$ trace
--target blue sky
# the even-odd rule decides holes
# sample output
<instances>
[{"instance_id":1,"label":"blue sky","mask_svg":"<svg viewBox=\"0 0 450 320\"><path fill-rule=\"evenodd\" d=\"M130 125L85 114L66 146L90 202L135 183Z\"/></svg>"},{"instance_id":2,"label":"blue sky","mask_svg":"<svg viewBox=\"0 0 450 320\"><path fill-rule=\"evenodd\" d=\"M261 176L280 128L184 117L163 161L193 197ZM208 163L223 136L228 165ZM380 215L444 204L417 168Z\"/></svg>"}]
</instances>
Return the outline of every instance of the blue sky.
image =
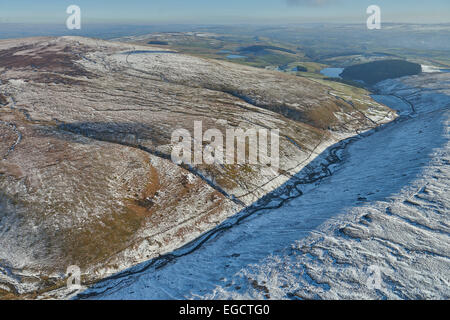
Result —
<instances>
[{"instance_id":1,"label":"blue sky","mask_svg":"<svg viewBox=\"0 0 450 320\"><path fill-rule=\"evenodd\" d=\"M216 24L239 23L293 23L316 22L332 22L365 23L367 17L366 8L370 5L375 4L380 6L382 11L382 21L389 22L434 23L450 22L450 0L444 0L297 0L228 0L224 1L210 0L108 0L0 0L0 22L41 23L64 23L67 17L66 8L72 3L81 7L83 23L133 23L140 24L173 23Z\"/></svg>"}]
</instances>

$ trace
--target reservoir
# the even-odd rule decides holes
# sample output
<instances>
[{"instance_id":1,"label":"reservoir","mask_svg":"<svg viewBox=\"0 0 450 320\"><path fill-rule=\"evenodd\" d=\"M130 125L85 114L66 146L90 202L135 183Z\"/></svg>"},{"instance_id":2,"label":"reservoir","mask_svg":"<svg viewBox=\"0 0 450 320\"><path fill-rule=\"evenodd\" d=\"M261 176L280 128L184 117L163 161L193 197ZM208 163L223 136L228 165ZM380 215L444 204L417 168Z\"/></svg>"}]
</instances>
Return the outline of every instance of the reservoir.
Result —
<instances>
[{"instance_id":1,"label":"reservoir","mask_svg":"<svg viewBox=\"0 0 450 320\"><path fill-rule=\"evenodd\" d=\"M340 75L343 72L344 68L325 68L321 70L320 73L327 77L334 78L341 78Z\"/></svg>"},{"instance_id":2,"label":"reservoir","mask_svg":"<svg viewBox=\"0 0 450 320\"><path fill-rule=\"evenodd\" d=\"M247 58L246 56L234 54L230 54L226 56L226 58L231 59L236 59Z\"/></svg>"}]
</instances>

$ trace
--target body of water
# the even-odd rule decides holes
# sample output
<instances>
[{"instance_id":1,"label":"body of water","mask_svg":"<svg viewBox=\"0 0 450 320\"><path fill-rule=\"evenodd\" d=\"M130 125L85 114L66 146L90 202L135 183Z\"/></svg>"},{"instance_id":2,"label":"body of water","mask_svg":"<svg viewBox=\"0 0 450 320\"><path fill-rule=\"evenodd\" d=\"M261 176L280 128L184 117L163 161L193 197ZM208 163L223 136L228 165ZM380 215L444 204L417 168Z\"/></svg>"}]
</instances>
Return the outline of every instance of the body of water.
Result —
<instances>
[{"instance_id":1,"label":"body of water","mask_svg":"<svg viewBox=\"0 0 450 320\"><path fill-rule=\"evenodd\" d=\"M247 58L246 56L234 54L230 54L226 56L226 58L231 59L238 59Z\"/></svg>"},{"instance_id":2,"label":"body of water","mask_svg":"<svg viewBox=\"0 0 450 320\"><path fill-rule=\"evenodd\" d=\"M343 72L344 68L324 68L319 72L327 77L334 78L341 78L340 75Z\"/></svg>"}]
</instances>

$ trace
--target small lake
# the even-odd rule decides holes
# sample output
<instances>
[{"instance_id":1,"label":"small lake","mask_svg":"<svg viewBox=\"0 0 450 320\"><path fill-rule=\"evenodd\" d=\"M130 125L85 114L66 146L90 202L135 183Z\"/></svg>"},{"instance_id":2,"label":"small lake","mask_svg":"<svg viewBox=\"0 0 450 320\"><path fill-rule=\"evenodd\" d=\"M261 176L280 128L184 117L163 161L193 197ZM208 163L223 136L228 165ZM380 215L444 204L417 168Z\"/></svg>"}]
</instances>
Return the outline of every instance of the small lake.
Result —
<instances>
[{"instance_id":1,"label":"small lake","mask_svg":"<svg viewBox=\"0 0 450 320\"><path fill-rule=\"evenodd\" d=\"M230 54L226 56L226 58L231 59L238 59L247 58L246 56L234 54Z\"/></svg>"},{"instance_id":2,"label":"small lake","mask_svg":"<svg viewBox=\"0 0 450 320\"><path fill-rule=\"evenodd\" d=\"M344 68L325 68L321 70L320 73L327 77L334 78L341 78L340 75L343 72Z\"/></svg>"}]
</instances>

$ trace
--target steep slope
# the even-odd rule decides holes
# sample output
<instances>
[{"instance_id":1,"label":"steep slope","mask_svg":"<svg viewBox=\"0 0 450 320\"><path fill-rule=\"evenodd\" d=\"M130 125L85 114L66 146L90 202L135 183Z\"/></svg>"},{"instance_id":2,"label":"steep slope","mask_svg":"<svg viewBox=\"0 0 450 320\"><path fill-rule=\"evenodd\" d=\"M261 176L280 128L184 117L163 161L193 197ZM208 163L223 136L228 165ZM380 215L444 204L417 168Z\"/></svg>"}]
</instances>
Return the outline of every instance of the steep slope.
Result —
<instances>
[{"instance_id":1,"label":"steep slope","mask_svg":"<svg viewBox=\"0 0 450 320\"><path fill-rule=\"evenodd\" d=\"M80 299L379 299L450 299L450 218L450 146L449 142L450 98L450 74L431 74L386 81L377 85L381 95L375 97L403 114L398 120L356 138L349 138L345 146L333 146L340 160L320 182L298 185L301 192L285 202L288 192L281 193L256 214L226 230L189 253L185 248L172 252L170 256L154 264L144 264L100 282L78 295Z\"/></svg>"},{"instance_id":2,"label":"steep slope","mask_svg":"<svg viewBox=\"0 0 450 320\"><path fill-rule=\"evenodd\" d=\"M390 109L373 101L364 91L337 84L332 87L306 79L227 63L197 58L155 47L137 46L76 37L5 40L0 42L1 97L0 120L0 220L0 262L5 292L23 294L62 285L68 265L79 265L83 272L83 281L88 283L181 246L281 185L330 145L359 131L368 129L393 119L395 115ZM213 165L178 166L170 161L172 132L182 127L192 132L194 121L202 121L203 129L216 128L224 132L229 128L253 129L276 128L280 129L280 170L269 175L263 172L261 165Z\"/></svg>"}]
</instances>

